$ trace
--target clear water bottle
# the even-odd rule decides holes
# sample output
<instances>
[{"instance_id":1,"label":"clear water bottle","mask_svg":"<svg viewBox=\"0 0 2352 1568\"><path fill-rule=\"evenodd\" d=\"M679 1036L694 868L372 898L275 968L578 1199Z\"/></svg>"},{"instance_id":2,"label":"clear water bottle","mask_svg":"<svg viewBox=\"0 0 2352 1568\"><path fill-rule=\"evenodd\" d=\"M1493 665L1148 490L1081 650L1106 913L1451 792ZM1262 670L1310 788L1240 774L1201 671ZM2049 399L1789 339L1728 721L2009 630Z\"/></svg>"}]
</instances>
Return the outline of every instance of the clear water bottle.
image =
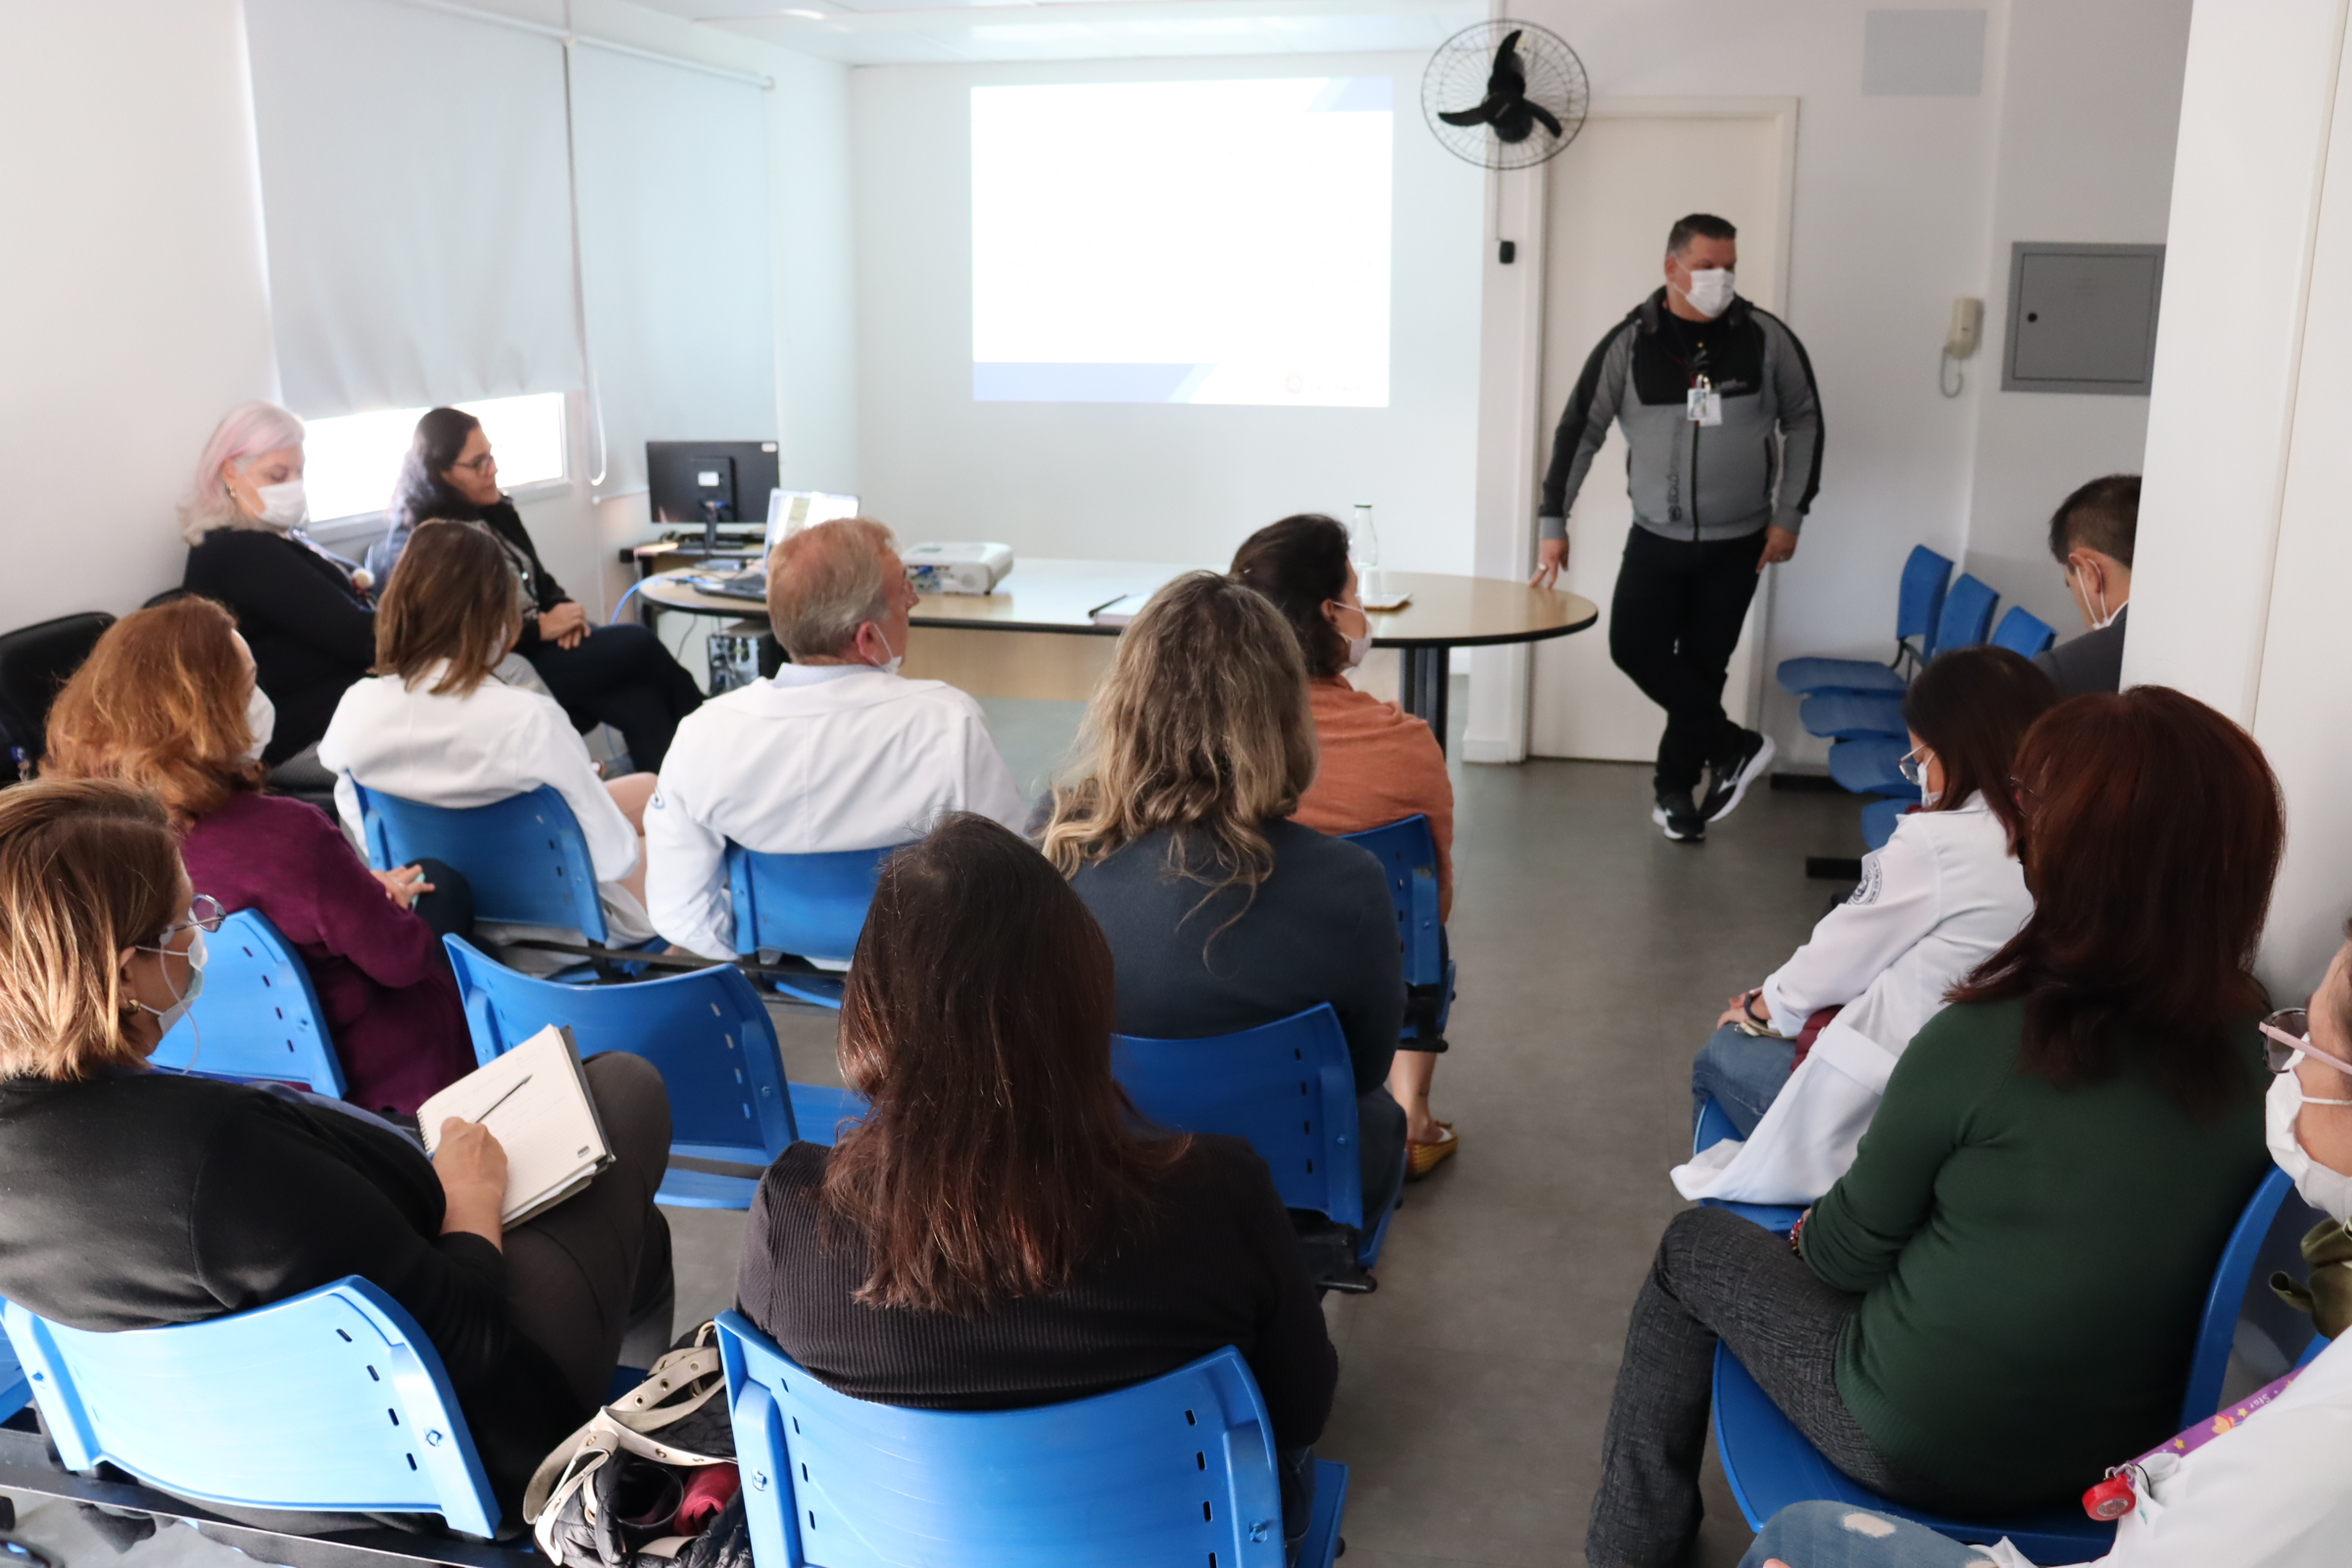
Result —
<instances>
[{"instance_id":1,"label":"clear water bottle","mask_svg":"<svg viewBox=\"0 0 2352 1568\"><path fill-rule=\"evenodd\" d=\"M1353 520L1351 530L1351 554L1357 570L1359 594L1369 603L1385 597L1379 543L1372 503L1355 503L1353 507Z\"/></svg>"}]
</instances>

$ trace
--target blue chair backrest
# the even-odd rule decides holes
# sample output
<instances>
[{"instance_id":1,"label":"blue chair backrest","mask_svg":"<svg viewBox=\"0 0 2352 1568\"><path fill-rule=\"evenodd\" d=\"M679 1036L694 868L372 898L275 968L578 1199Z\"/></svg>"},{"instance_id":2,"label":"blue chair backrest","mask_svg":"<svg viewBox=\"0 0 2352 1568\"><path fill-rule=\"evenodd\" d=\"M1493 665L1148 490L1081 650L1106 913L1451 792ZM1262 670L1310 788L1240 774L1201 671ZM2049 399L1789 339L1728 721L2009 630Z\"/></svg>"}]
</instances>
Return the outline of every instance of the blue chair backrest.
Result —
<instances>
[{"instance_id":1,"label":"blue chair backrest","mask_svg":"<svg viewBox=\"0 0 2352 1568\"><path fill-rule=\"evenodd\" d=\"M799 855L760 854L729 844L726 860L732 893L736 949L740 955L767 952L845 962L852 958L878 878L881 861L900 846Z\"/></svg>"},{"instance_id":2,"label":"blue chair backrest","mask_svg":"<svg viewBox=\"0 0 2352 1568\"><path fill-rule=\"evenodd\" d=\"M2243 1210L2217 1264L2200 1321L2182 1406L2181 1423L2183 1429L2210 1416L2221 1406L2223 1386L2239 1320L2260 1252L2283 1202L2293 1191L2293 1183L2282 1170L2270 1169Z\"/></svg>"},{"instance_id":3,"label":"blue chair backrest","mask_svg":"<svg viewBox=\"0 0 2352 1568\"><path fill-rule=\"evenodd\" d=\"M1267 1163L1286 1205L1319 1212L1349 1226L1364 1227L1353 1073L1345 1034L1330 1004L1323 1004L1288 1018L1235 1034L1189 1039L1161 1039L1112 1035L1112 1071L1144 1117L1169 1130L1245 1138Z\"/></svg>"},{"instance_id":4,"label":"blue chair backrest","mask_svg":"<svg viewBox=\"0 0 2352 1568\"><path fill-rule=\"evenodd\" d=\"M452 935L443 941L457 974L478 1059L488 1062L552 1024L568 1027L583 1059L615 1049L647 1058L660 1072L670 1100L673 1153L713 1160L766 1165L798 1137L777 1038L758 992L738 969L723 965L625 985L568 986L518 973Z\"/></svg>"},{"instance_id":5,"label":"blue chair backrest","mask_svg":"<svg viewBox=\"0 0 2352 1568\"><path fill-rule=\"evenodd\" d=\"M1952 562L1923 545L1917 545L1907 557L1898 586L1897 641L1920 637L1925 645L1936 627L1953 567Z\"/></svg>"},{"instance_id":6,"label":"blue chair backrest","mask_svg":"<svg viewBox=\"0 0 2352 1568\"><path fill-rule=\"evenodd\" d=\"M292 1083L336 1100L345 1094L345 1079L305 963L259 910L241 910L225 918L220 931L210 936L203 991L186 1017L166 1036L150 1059L157 1067L194 1070L205 1076Z\"/></svg>"},{"instance_id":7,"label":"blue chair backrest","mask_svg":"<svg viewBox=\"0 0 2352 1568\"><path fill-rule=\"evenodd\" d=\"M1098 1396L1027 1409L973 1412L903 1408L837 1394L801 1369L739 1314L726 1311L716 1319L753 1553L760 1568L889 1568L917 1563L967 1568L1282 1568L1286 1548L1270 1421L1246 1362L1230 1346L1151 1382Z\"/></svg>"},{"instance_id":8,"label":"blue chair backrest","mask_svg":"<svg viewBox=\"0 0 2352 1568\"><path fill-rule=\"evenodd\" d=\"M1406 985L1435 985L1444 981L1435 841L1426 815L1417 813L1389 824L1343 836L1349 842L1367 849L1381 860L1388 882L1403 947Z\"/></svg>"},{"instance_id":9,"label":"blue chair backrest","mask_svg":"<svg viewBox=\"0 0 2352 1568\"><path fill-rule=\"evenodd\" d=\"M4 1307L7 1332L29 1379L44 1426L67 1469L80 1472L109 1461L154 1487L200 1501L261 1508L439 1513L454 1530L486 1539L494 1534L499 1511L437 1351L409 1314L374 1285L355 1276L263 1307L200 1323L116 1332L89 1332L50 1322L12 1300Z\"/></svg>"},{"instance_id":10,"label":"blue chair backrest","mask_svg":"<svg viewBox=\"0 0 2352 1568\"><path fill-rule=\"evenodd\" d=\"M1929 658L1950 649L1984 643L1998 598L1994 590L1970 574L1963 573L1953 584L1944 598L1929 652Z\"/></svg>"},{"instance_id":11,"label":"blue chair backrest","mask_svg":"<svg viewBox=\"0 0 2352 1568\"><path fill-rule=\"evenodd\" d=\"M2056 639L2055 629L2020 606L2013 606L2002 617L1989 639L1992 645L2010 650L2030 659L2047 650Z\"/></svg>"},{"instance_id":12,"label":"blue chair backrest","mask_svg":"<svg viewBox=\"0 0 2352 1568\"><path fill-rule=\"evenodd\" d=\"M452 808L416 802L369 789L355 782L368 859L376 870L394 869L426 858L440 859L463 873L470 887L476 921L532 925L578 931L591 943L605 944L608 932L587 842L565 801L549 785L479 808Z\"/></svg>"}]
</instances>

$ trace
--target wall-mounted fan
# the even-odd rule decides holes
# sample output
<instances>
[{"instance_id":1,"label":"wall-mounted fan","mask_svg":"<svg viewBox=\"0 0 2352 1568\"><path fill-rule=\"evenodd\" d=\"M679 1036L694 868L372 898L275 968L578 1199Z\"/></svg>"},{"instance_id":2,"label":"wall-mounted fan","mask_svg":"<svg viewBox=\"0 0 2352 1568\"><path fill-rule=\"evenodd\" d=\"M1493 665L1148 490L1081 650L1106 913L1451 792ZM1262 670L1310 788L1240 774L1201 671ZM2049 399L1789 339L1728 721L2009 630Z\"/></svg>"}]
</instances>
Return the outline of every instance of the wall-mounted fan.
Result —
<instances>
[{"instance_id":1,"label":"wall-mounted fan","mask_svg":"<svg viewBox=\"0 0 2352 1568\"><path fill-rule=\"evenodd\" d=\"M1590 108L1590 82L1578 55L1559 35L1533 24L1497 19L1463 28L1440 46L1425 72L1421 100L1430 128L1447 149L1467 162L1489 169L1507 170L1541 165L1566 147L1582 129Z\"/></svg>"}]
</instances>

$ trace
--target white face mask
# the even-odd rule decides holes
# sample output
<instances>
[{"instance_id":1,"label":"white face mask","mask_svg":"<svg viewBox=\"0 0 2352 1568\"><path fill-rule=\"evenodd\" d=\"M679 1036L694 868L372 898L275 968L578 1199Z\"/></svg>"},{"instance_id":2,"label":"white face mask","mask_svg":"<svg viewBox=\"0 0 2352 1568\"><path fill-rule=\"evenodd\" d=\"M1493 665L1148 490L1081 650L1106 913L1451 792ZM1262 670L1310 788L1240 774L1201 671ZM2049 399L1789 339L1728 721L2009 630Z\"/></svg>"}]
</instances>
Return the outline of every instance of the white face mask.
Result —
<instances>
[{"instance_id":1,"label":"white face mask","mask_svg":"<svg viewBox=\"0 0 2352 1568\"><path fill-rule=\"evenodd\" d=\"M2306 1100L2296 1073L2291 1070L2276 1075L2266 1100L2266 1133L2268 1147L2278 1166L2290 1177L2303 1200L2343 1225L2352 1225L2352 1176L2315 1161L2302 1147L2296 1134L2296 1120Z\"/></svg>"},{"instance_id":2,"label":"white face mask","mask_svg":"<svg viewBox=\"0 0 2352 1568\"><path fill-rule=\"evenodd\" d=\"M191 968L186 991L178 995L172 1004L160 1010L140 1002L137 1006L156 1014L162 1034L168 1035L187 1013L204 989L204 973L209 955L203 927L192 927L192 938L187 948L177 956L183 957ZM168 955L172 950L160 946L140 950Z\"/></svg>"},{"instance_id":3,"label":"white face mask","mask_svg":"<svg viewBox=\"0 0 2352 1568\"><path fill-rule=\"evenodd\" d=\"M2125 607L2120 604L2110 609L2107 605L2103 588L2093 592L2082 587L2082 575L2079 570L2076 579L2078 596L2091 629L2098 630L2110 626Z\"/></svg>"},{"instance_id":4,"label":"white face mask","mask_svg":"<svg viewBox=\"0 0 2352 1568\"><path fill-rule=\"evenodd\" d=\"M1690 272L1690 283L1686 297L1692 307L1710 319L1720 317L1728 308L1736 294L1735 270L1731 269L1708 269Z\"/></svg>"},{"instance_id":5,"label":"white face mask","mask_svg":"<svg viewBox=\"0 0 2352 1568\"><path fill-rule=\"evenodd\" d=\"M240 755L240 761L258 761L273 736L275 712L273 703L256 682L245 708L245 717L252 738L248 746Z\"/></svg>"},{"instance_id":6,"label":"white face mask","mask_svg":"<svg viewBox=\"0 0 2352 1568\"><path fill-rule=\"evenodd\" d=\"M904 661L904 655L894 655L880 665L874 666L887 674L898 675Z\"/></svg>"},{"instance_id":7,"label":"white face mask","mask_svg":"<svg viewBox=\"0 0 2352 1568\"><path fill-rule=\"evenodd\" d=\"M1327 602L1355 612L1364 621L1365 629L1362 635L1347 637L1346 669L1354 669L1361 666L1368 655L1372 642L1368 615L1360 606L1348 604L1345 601L1334 600Z\"/></svg>"},{"instance_id":8,"label":"white face mask","mask_svg":"<svg viewBox=\"0 0 2352 1568\"><path fill-rule=\"evenodd\" d=\"M307 522L307 496L303 480L296 478L281 483L257 487L256 494L262 505L258 519L276 529L287 530Z\"/></svg>"}]
</instances>

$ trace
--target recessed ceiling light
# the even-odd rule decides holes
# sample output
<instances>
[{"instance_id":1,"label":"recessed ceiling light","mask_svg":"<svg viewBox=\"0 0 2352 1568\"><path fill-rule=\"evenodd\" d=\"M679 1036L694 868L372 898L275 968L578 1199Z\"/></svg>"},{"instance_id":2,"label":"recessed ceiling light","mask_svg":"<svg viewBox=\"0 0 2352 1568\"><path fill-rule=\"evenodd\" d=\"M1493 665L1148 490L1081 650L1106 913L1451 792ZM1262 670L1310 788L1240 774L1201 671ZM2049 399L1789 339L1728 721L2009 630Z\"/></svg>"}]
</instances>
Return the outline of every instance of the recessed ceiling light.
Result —
<instances>
[{"instance_id":1,"label":"recessed ceiling light","mask_svg":"<svg viewBox=\"0 0 2352 1568\"><path fill-rule=\"evenodd\" d=\"M785 9L780 14L784 16L814 21L827 21L827 14L819 11L808 9Z\"/></svg>"}]
</instances>

